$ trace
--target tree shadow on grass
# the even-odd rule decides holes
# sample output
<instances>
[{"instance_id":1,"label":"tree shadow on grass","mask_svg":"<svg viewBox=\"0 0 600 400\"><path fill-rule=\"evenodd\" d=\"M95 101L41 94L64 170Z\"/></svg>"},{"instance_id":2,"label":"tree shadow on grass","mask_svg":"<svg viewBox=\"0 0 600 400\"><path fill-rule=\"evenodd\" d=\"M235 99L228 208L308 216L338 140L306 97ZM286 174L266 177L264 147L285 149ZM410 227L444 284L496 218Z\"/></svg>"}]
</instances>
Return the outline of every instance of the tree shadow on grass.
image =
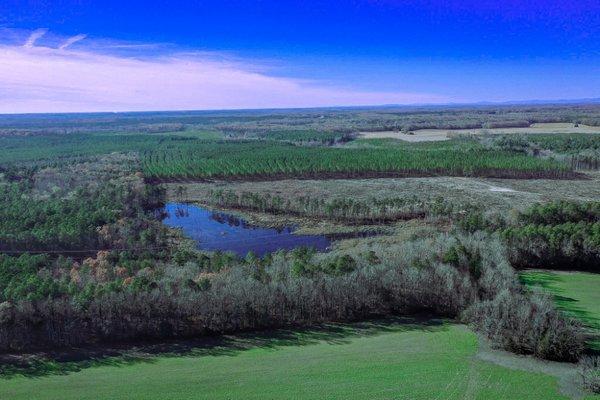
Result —
<instances>
[{"instance_id":1,"label":"tree shadow on grass","mask_svg":"<svg viewBox=\"0 0 600 400\"><path fill-rule=\"evenodd\" d=\"M528 287L540 287L547 290L553 291L556 289L555 284L563 281L563 278L559 275L551 272L535 271L528 271L520 273L519 277L520 282Z\"/></svg>"},{"instance_id":2,"label":"tree shadow on grass","mask_svg":"<svg viewBox=\"0 0 600 400\"><path fill-rule=\"evenodd\" d=\"M600 319L579 305L580 301L571 297L565 296L565 291L556 285L564 281L564 278L559 274L551 272L533 271L535 272L524 272L519 277L521 283L530 288L539 288L553 296L555 302L558 308L568 315L577 319L583 323L586 328L587 340L587 351L592 354L600 355Z\"/></svg>"},{"instance_id":3,"label":"tree shadow on grass","mask_svg":"<svg viewBox=\"0 0 600 400\"><path fill-rule=\"evenodd\" d=\"M302 328L269 330L182 340L135 343L55 350L34 354L0 355L0 379L8 379L16 377L24 377L35 378L50 375L65 375L93 367L109 366L116 367L124 367L141 363L155 364L160 357L212 357L235 356L246 350L257 348L274 350L288 346L303 346L324 343L339 345L350 343L352 339L390 333L415 331L430 332L440 332L448 329L449 321L428 316L398 317L351 323L328 323Z\"/></svg>"}]
</instances>

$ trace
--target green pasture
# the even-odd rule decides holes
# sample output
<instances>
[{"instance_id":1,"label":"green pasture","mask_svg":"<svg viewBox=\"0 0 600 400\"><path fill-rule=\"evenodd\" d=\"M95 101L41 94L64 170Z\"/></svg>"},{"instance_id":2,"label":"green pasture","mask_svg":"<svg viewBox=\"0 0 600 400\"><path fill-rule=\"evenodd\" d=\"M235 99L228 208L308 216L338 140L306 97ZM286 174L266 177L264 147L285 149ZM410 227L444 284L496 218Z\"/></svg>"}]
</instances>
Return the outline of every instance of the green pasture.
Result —
<instances>
[{"instance_id":1,"label":"green pasture","mask_svg":"<svg viewBox=\"0 0 600 400\"><path fill-rule=\"evenodd\" d=\"M508 399L561 399L557 377L502 367L476 358L478 344L476 336L465 327L435 320L422 321L390 320L346 325L329 325L323 328L300 331L277 331L262 335L250 334L213 340L203 343L156 346L135 350L129 349L119 354L89 356L82 361L58 362L40 362L25 369L6 367L0 382L0 399L114 400L123 399L261 399Z\"/></svg>"}]
</instances>

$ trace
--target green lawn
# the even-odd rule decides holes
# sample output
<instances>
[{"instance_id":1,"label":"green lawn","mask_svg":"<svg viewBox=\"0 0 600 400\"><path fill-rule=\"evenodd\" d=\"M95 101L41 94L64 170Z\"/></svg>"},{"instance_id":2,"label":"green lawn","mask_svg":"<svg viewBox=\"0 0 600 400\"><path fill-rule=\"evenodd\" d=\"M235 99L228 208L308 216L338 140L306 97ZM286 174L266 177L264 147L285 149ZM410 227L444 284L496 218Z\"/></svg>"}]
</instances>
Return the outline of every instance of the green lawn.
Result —
<instances>
[{"instance_id":1,"label":"green lawn","mask_svg":"<svg viewBox=\"0 0 600 400\"><path fill-rule=\"evenodd\" d=\"M590 342L590 346L596 350L600 350L600 274L580 272L544 271L527 271L520 274L522 282L529 286L536 286L541 287L553 294L557 303L560 308L569 314L579 319L587 326L596 337Z\"/></svg>"},{"instance_id":2,"label":"green lawn","mask_svg":"<svg viewBox=\"0 0 600 400\"><path fill-rule=\"evenodd\" d=\"M216 344L158 356L122 356L77 363L49 364L34 370L13 371L0 381L0 399L61 399L112 399L330 399L560 399L557 379L551 376L505 368L476 359L477 337L463 326L437 322L409 324L398 320L348 325L332 325L325 329L298 332L282 331L269 335L246 335L225 339Z\"/></svg>"}]
</instances>

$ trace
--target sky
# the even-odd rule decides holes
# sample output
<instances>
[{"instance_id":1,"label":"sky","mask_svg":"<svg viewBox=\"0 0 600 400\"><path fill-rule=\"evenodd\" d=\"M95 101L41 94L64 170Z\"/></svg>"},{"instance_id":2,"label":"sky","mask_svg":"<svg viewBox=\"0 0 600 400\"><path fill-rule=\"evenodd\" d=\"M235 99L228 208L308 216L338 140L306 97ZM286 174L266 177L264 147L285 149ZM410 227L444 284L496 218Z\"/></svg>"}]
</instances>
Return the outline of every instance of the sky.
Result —
<instances>
[{"instance_id":1,"label":"sky","mask_svg":"<svg viewBox=\"0 0 600 400\"><path fill-rule=\"evenodd\" d=\"M271 108L405 104L432 104L600 98L600 0L442 0L266 1L177 1L1 0L0 5L0 113L122 111Z\"/></svg>"}]
</instances>

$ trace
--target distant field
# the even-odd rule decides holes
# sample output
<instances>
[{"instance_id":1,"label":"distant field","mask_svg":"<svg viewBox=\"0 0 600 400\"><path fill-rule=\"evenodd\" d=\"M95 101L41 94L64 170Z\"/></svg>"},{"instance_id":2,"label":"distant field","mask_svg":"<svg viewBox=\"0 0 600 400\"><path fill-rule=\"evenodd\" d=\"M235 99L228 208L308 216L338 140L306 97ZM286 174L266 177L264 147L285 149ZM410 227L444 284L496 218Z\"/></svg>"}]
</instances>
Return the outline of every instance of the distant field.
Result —
<instances>
[{"instance_id":1,"label":"distant field","mask_svg":"<svg viewBox=\"0 0 600 400\"><path fill-rule=\"evenodd\" d=\"M450 140L447 134L450 130L438 129L422 129L424 130L411 131L411 133L405 133L398 131L387 131L365 132L360 132L358 136L369 139L382 139L386 138L402 140L408 142L417 142L440 141Z\"/></svg>"},{"instance_id":2,"label":"distant field","mask_svg":"<svg viewBox=\"0 0 600 400\"><path fill-rule=\"evenodd\" d=\"M571 315L579 319L590 328L597 337L591 342L591 346L595 349L600 350L600 274L580 272L540 271L527 271L520 275L522 281L530 287L540 287L554 295L557 303L560 308Z\"/></svg>"},{"instance_id":3,"label":"distant field","mask_svg":"<svg viewBox=\"0 0 600 400\"><path fill-rule=\"evenodd\" d=\"M571 123L534 123L530 127L508 128L487 128L465 129L419 129L412 131L408 134L397 131L367 132L361 132L360 135L366 138L394 138L409 142L438 141L448 140L454 136L461 135L473 135L486 133L499 135L504 134L554 134L577 133L593 133L600 134L600 126L594 126L580 125L576 127Z\"/></svg>"},{"instance_id":4,"label":"distant field","mask_svg":"<svg viewBox=\"0 0 600 400\"><path fill-rule=\"evenodd\" d=\"M48 366L51 375L32 378L17 375L9 379L0 379L0 398L15 400L56 400L181 399L409 399L567 399L559 391L558 379L554 376L495 365L477 358L477 337L464 327L445 323L407 324L394 322L331 326L326 330L276 333L270 336L244 336L233 339L221 347L197 348L181 355L114 358L97 361L95 366L71 365L61 369L60 365Z\"/></svg>"}]
</instances>

